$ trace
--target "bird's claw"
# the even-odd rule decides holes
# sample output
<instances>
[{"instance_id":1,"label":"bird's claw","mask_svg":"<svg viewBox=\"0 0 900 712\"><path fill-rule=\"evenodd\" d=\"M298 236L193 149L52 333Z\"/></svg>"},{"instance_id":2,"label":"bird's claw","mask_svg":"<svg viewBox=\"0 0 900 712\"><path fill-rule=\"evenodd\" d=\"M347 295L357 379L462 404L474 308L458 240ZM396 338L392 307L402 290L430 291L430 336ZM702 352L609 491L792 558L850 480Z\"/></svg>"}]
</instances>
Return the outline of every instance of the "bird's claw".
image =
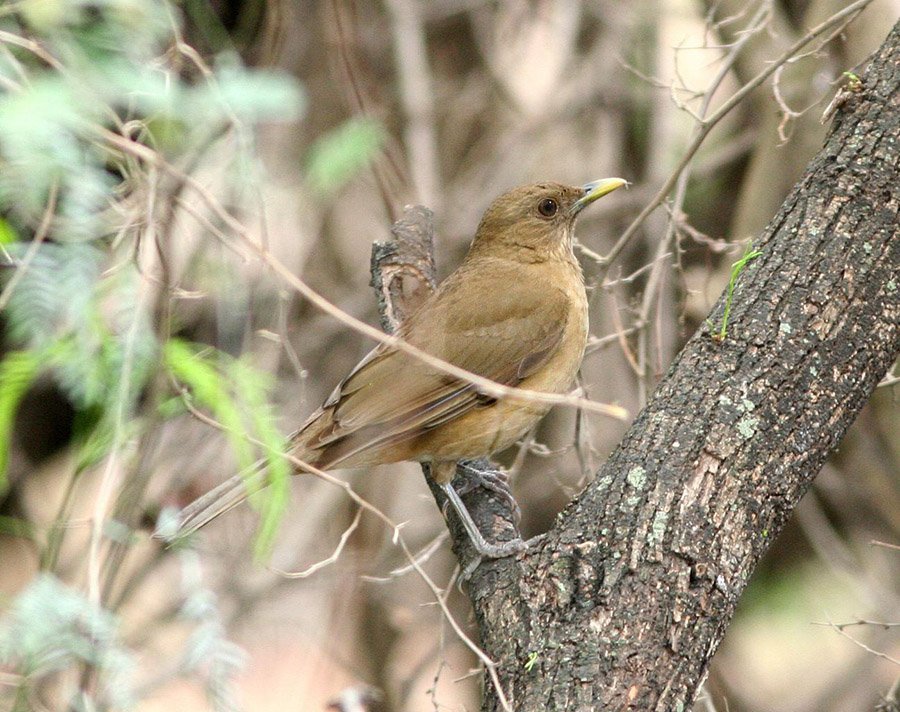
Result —
<instances>
[{"instance_id":1,"label":"bird's claw","mask_svg":"<svg viewBox=\"0 0 900 712\"><path fill-rule=\"evenodd\" d=\"M461 478L460 486L456 488L459 495L463 496L480 487L496 494L503 500L512 512L514 522L517 526L521 518L521 510L511 491L508 473L482 461L476 460L474 461L460 461L457 466L465 471L465 477Z\"/></svg>"},{"instance_id":2,"label":"bird's claw","mask_svg":"<svg viewBox=\"0 0 900 712\"><path fill-rule=\"evenodd\" d=\"M472 542L477 553L465 566L461 571L459 581L460 585L466 583L485 559L498 559L516 555L528 549L528 545L522 538L517 538L498 544L480 543Z\"/></svg>"},{"instance_id":3,"label":"bird's claw","mask_svg":"<svg viewBox=\"0 0 900 712\"><path fill-rule=\"evenodd\" d=\"M446 505L452 506L465 530L473 547L479 556L472 569L476 568L482 558L489 558L493 559L502 558L514 555L527 549L527 545L518 536L511 540L496 545L488 542L478 528L461 498L450 482L444 482L439 485L446 497L446 501L443 512L446 518L448 513Z\"/></svg>"}]
</instances>

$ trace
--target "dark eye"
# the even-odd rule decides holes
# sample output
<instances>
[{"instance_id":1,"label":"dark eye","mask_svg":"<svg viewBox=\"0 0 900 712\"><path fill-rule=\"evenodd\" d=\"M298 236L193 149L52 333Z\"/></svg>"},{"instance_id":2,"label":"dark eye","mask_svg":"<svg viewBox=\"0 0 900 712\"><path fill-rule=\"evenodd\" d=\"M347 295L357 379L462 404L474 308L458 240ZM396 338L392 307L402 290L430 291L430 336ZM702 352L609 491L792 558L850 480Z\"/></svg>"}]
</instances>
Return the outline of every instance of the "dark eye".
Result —
<instances>
[{"instance_id":1,"label":"dark eye","mask_svg":"<svg viewBox=\"0 0 900 712\"><path fill-rule=\"evenodd\" d=\"M548 198L543 198L538 204L538 211L542 216L550 218L556 215L558 211L558 203L554 199Z\"/></svg>"}]
</instances>

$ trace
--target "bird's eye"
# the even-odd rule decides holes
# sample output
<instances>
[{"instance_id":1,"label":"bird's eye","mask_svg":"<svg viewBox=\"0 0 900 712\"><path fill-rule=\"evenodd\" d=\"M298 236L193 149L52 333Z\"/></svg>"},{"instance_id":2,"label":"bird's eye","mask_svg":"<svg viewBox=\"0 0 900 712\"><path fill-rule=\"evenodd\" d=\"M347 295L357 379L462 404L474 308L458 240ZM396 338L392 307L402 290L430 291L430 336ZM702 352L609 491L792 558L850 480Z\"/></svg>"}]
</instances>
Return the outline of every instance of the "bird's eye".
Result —
<instances>
[{"instance_id":1,"label":"bird's eye","mask_svg":"<svg viewBox=\"0 0 900 712\"><path fill-rule=\"evenodd\" d=\"M543 198L538 204L538 211L543 217L551 218L557 214L559 207L556 200L549 198Z\"/></svg>"}]
</instances>

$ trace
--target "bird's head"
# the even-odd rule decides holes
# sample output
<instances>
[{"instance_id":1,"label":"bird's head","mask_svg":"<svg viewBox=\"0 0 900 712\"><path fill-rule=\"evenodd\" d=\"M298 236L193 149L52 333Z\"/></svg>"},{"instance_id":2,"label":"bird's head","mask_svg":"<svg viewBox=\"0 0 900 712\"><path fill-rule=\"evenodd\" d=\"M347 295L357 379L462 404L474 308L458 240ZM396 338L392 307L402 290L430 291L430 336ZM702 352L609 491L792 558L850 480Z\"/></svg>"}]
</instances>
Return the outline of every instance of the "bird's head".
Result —
<instances>
[{"instance_id":1,"label":"bird's head","mask_svg":"<svg viewBox=\"0 0 900 712\"><path fill-rule=\"evenodd\" d=\"M527 262L539 262L570 255L575 219L584 207L628 183L620 178L608 178L592 182L582 187L576 187L550 182L522 186L509 191L494 200L483 216L472 245L472 252L476 254L498 254Z\"/></svg>"}]
</instances>

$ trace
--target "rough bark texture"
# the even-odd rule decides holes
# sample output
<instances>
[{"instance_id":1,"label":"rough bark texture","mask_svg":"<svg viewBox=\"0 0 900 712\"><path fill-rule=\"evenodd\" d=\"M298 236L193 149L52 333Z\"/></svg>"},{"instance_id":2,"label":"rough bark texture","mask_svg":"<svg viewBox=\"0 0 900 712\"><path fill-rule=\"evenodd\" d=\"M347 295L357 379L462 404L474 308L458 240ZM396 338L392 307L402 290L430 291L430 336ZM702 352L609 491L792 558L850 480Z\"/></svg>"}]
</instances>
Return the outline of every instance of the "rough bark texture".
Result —
<instances>
[{"instance_id":1,"label":"rough bark texture","mask_svg":"<svg viewBox=\"0 0 900 712\"><path fill-rule=\"evenodd\" d=\"M825 146L755 245L763 253L745 269L735 290L727 338L717 342L704 327L687 343L649 403L587 489L560 516L554 529L518 557L485 562L471 576L469 588L485 651L497 664L502 684L514 710L683 710L689 707L754 567L900 350L900 30L897 25L864 74L861 91L848 93ZM467 501L476 520L510 537L511 514L478 493ZM498 698L487 681L483 710L499 709ZM470 555L463 535L453 527L455 547L465 558ZM722 322L723 298L709 316L714 329Z\"/></svg>"}]
</instances>

